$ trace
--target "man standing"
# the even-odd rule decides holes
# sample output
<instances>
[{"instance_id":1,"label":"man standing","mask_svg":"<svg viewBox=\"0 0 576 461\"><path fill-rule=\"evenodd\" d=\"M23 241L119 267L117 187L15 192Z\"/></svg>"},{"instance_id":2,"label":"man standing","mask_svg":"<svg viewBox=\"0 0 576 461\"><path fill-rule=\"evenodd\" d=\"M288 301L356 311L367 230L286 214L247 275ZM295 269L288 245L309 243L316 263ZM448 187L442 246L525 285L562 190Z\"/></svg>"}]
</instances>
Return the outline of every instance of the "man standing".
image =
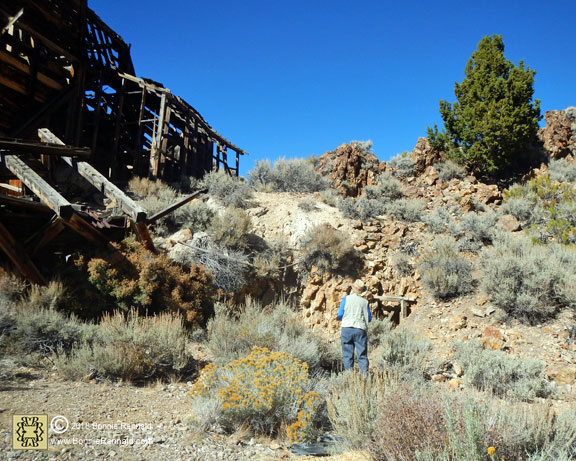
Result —
<instances>
[{"instance_id":1,"label":"man standing","mask_svg":"<svg viewBox=\"0 0 576 461\"><path fill-rule=\"evenodd\" d=\"M361 372L367 375L369 364L367 356L368 350L367 329L372 317L367 300L361 296L366 290L365 284L360 280L356 280L352 285L351 294L344 297L340 305L337 317L341 322L341 339L344 370L352 369L354 362L354 350L356 350L357 361Z\"/></svg>"}]
</instances>

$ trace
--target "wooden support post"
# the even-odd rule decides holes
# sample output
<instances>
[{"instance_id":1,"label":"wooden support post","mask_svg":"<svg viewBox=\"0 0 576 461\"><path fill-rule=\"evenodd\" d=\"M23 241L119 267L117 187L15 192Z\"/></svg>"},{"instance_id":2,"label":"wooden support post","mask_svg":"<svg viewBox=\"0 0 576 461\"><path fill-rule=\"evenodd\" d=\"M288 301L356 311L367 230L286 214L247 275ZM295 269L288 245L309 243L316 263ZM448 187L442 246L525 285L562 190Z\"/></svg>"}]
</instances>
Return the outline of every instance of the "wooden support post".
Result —
<instances>
[{"instance_id":1,"label":"wooden support post","mask_svg":"<svg viewBox=\"0 0 576 461\"><path fill-rule=\"evenodd\" d=\"M73 211L72 205L54 189L41 177L17 156L0 153L0 161L13 173L35 194L59 216L64 219L68 219L72 215Z\"/></svg>"},{"instance_id":2,"label":"wooden support post","mask_svg":"<svg viewBox=\"0 0 576 461\"><path fill-rule=\"evenodd\" d=\"M96 107L94 111L94 121L91 146L93 151L96 155L97 149L99 128L100 126L101 109L102 101L102 70L99 74L98 85L96 89L95 96ZM100 163L98 158L95 158L96 165Z\"/></svg>"},{"instance_id":3,"label":"wooden support post","mask_svg":"<svg viewBox=\"0 0 576 461\"><path fill-rule=\"evenodd\" d=\"M19 272L31 282L40 285L46 285L46 281L34 263L33 263L24 249L19 243L10 233L6 227L0 222L0 248L11 260Z\"/></svg>"},{"instance_id":4,"label":"wooden support post","mask_svg":"<svg viewBox=\"0 0 576 461\"><path fill-rule=\"evenodd\" d=\"M153 143L151 147L150 166L149 174L154 178L158 177L160 169L160 158L162 154L161 151L162 134L164 129L164 119L166 111L166 92L162 92L159 114L158 125L155 127L153 137Z\"/></svg>"},{"instance_id":5,"label":"wooden support post","mask_svg":"<svg viewBox=\"0 0 576 461\"><path fill-rule=\"evenodd\" d=\"M133 161L134 163L134 173L137 175L141 175L145 172L141 171L142 166L142 152L144 143L142 137L143 139L144 123L144 113L146 106L146 97L147 91L145 85L142 89L141 99L138 120L138 133L136 137L135 142L134 148L136 155Z\"/></svg>"},{"instance_id":6,"label":"wooden support post","mask_svg":"<svg viewBox=\"0 0 576 461\"><path fill-rule=\"evenodd\" d=\"M114 138L114 145L112 150L109 154L110 175L110 179L116 179L117 175L118 161L118 151L119 147L122 124L122 120L124 103L124 96L125 92L126 80L122 78L122 83L121 88L119 91L119 95L118 104L116 108L116 122Z\"/></svg>"},{"instance_id":7,"label":"wooden support post","mask_svg":"<svg viewBox=\"0 0 576 461\"><path fill-rule=\"evenodd\" d=\"M155 254L157 252L154 245L152 238L150 234L146 222L136 222L135 225L136 230L139 236L147 249Z\"/></svg>"},{"instance_id":8,"label":"wooden support post","mask_svg":"<svg viewBox=\"0 0 576 461\"><path fill-rule=\"evenodd\" d=\"M400 301L400 323L406 318L408 314L407 312L408 302L413 302L417 299L411 297L393 296L374 296L374 298L378 299L385 302L388 301Z\"/></svg>"},{"instance_id":9,"label":"wooden support post","mask_svg":"<svg viewBox=\"0 0 576 461\"><path fill-rule=\"evenodd\" d=\"M85 162L80 162L73 160L68 157L62 157L63 160L108 198L115 201L122 210L136 222L145 222L147 215L146 211L138 205L131 199L127 195L93 167L89 164ZM45 142L49 142L55 144L64 144L47 129L39 129L38 133L41 139Z\"/></svg>"}]
</instances>

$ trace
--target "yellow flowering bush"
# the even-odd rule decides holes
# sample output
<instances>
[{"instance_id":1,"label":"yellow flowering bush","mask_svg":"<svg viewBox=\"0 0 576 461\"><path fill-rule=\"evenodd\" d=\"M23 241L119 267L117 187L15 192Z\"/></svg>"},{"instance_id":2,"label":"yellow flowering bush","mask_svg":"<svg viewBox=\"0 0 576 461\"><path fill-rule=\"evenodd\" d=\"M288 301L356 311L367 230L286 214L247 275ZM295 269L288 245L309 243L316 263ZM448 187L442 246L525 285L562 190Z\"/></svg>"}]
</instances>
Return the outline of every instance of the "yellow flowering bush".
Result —
<instances>
[{"instance_id":1,"label":"yellow flowering bush","mask_svg":"<svg viewBox=\"0 0 576 461\"><path fill-rule=\"evenodd\" d=\"M235 430L246 424L256 433L274 435L278 433L281 427L285 427L288 437L293 441L304 440L312 433L313 423L322 401L319 393L314 390L315 382L309 378L307 364L291 356L286 352L274 352L262 347L253 347L249 355L230 362L222 366L211 364L205 367L200 373L190 392L194 409L193 419L201 426L217 424L227 431ZM202 417L206 417L205 409L199 407L208 405L208 400L218 400L218 411L210 414L211 422L199 421Z\"/></svg>"}]
</instances>

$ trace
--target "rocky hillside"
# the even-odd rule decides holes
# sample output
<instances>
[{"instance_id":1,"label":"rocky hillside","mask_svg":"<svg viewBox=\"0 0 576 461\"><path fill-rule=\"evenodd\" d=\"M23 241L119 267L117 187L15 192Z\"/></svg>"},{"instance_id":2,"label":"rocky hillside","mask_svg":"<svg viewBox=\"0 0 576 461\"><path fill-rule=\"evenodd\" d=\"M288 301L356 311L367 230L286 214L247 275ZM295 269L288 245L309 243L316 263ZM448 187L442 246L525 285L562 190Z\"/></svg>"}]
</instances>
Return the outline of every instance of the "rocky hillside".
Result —
<instances>
[{"instance_id":1,"label":"rocky hillside","mask_svg":"<svg viewBox=\"0 0 576 461\"><path fill-rule=\"evenodd\" d=\"M387 164L378 162L371 153L362 151L361 146L345 144L319 158L316 168L329 177L335 189L346 197L363 197L365 187L377 185L379 173L389 172L399 180L404 203L420 202L417 219L402 219L385 212L366 219L349 218L336 203L328 204L321 193L257 192L248 211L256 235L267 241L284 241L294 252L293 261L297 261L299 251L311 230L324 223L349 236L355 250L362 255L364 267L359 276L366 283L371 307L377 316L404 322L412 329L433 342L437 357L449 359L453 340L480 339L486 347L522 357L533 357L545 361L547 376L561 387L567 398L575 398L576 368L576 345L574 341L574 318L572 309L560 309L555 315L526 321L508 313L497 304L482 282L481 260L485 250L492 247L493 233L501 232L522 237L528 227L503 204L503 191L493 184L485 184L461 171L451 171L444 161L443 154L432 149L425 138L420 138L412 152ZM292 287L296 292L301 311L309 327L337 341L339 325L336 315L340 301L347 293L354 277L344 274L324 273L313 268ZM453 234L459 245L459 252L472 266L472 276L457 296L438 296L423 279L420 269L434 239L444 234ZM547 126L540 131L542 144L551 157L571 163L576 152L574 114L569 110L548 112L546 116ZM399 319L399 301L385 301L386 296L411 298L408 318ZM547 166L543 165L531 175L538 177L546 173ZM445 221L442 229L437 229L439 216ZM303 202L313 202L312 208L301 206ZM402 171L406 164L412 164L408 173ZM458 378L451 386L461 386ZM254 296L262 297L261 291Z\"/></svg>"}]
</instances>

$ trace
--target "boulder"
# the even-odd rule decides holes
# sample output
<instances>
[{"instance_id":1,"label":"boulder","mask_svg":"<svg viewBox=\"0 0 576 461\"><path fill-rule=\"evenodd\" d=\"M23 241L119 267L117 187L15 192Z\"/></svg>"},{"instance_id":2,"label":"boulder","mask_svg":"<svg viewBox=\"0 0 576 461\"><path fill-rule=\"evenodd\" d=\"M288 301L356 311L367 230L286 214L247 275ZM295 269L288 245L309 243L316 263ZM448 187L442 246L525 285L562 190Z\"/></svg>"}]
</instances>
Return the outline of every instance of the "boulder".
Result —
<instances>
[{"instance_id":1,"label":"boulder","mask_svg":"<svg viewBox=\"0 0 576 461\"><path fill-rule=\"evenodd\" d=\"M539 130L538 136L545 150L551 158L562 158L572 154L576 154L576 108L571 107L565 110L559 111L554 110L546 112L544 117L547 125Z\"/></svg>"},{"instance_id":2,"label":"boulder","mask_svg":"<svg viewBox=\"0 0 576 461\"><path fill-rule=\"evenodd\" d=\"M521 230L521 226L518 220L513 216L508 214L500 217L497 223L497 225L501 227L505 230L509 232L516 232Z\"/></svg>"},{"instance_id":3,"label":"boulder","mask_svg":"<svg viewBox=\"0 0 576 461\"><path fill-rule=\"evenodd\" d=\"M319 158L317 164L316 169L330 178L333 182L333 186L345 196L350 197L358 197L365 186L375 184L377 175L380 170L385 167L385 162L380 163L374 154L361 152L355 145L343 144L334 151L328 151Z\"/></svg>"},{"instance_id":4,"label":"boulder","mask_svg":"<svg viewBox=\"0 0 576 461\"><path fill-rule=\"evenodd\" d=\"M419 175L425 172L426 168L438 162L443 160L445 156L444 152L439 151L431 146L428 139L420 136L411 154L411 157L415 165L414 174Z\"/></svg>"}]
</instances>

